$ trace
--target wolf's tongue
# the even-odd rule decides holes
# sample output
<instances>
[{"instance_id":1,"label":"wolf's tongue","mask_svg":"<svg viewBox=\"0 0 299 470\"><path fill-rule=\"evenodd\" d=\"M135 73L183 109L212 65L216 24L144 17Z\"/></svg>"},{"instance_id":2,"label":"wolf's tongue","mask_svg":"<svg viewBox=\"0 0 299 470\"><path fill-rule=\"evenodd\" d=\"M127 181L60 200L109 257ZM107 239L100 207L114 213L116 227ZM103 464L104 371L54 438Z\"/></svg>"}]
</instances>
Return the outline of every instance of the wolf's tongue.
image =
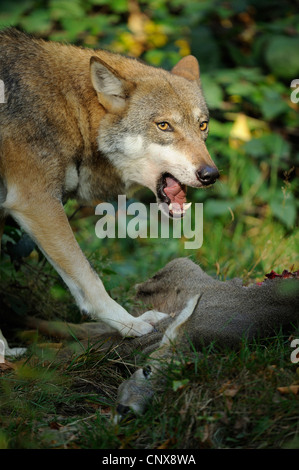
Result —
<instances>
[{"instance_id":1,"label":"wolf's tongue","mask_svg":"<svg viewBox=\"0 0 299 470\"><path fill-rule=\"evenodd\" d=\"M166 181L166 186L164 189L165 194L169 197L171 203L175 203L179 204L182 209L184 203L186 202L186 193L182 188L179 183L172 178L167 176Z\"/></svg>"}]
</instances>

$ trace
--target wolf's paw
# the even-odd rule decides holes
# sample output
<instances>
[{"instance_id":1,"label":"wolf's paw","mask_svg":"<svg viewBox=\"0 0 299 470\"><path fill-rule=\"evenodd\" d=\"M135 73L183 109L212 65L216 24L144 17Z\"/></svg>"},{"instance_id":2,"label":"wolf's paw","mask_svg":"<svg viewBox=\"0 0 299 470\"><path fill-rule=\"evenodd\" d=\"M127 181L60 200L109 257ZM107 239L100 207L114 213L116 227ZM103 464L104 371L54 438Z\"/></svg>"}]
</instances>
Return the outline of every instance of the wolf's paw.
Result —
<instances>
[{"instance_id":1,"label":"wolf's paw","mask_svg":"<svg viewBox=\"0 0 299 470\"><path fill-rule=\"evenodd\" d=\"M160 312L155 310L151 310L146 312L140 316L138 318L153 325L164 319L169 317L169 315L165 313Z\"/></svg>"},{"instance_id":2,"label":"wolf's paw","mask_svg":"<svg viewBox=\"0 0 299 470\"><path fill-rule=\"evenodd\" d=\"M145 335L152 332L154 329L153 325L144 321L140 320L139 317L135 319L133 320L135 321L131 321L120 330L119 331L122 336L137 337Z\"/></svg>"},{"instance_id":3,"label":"wolf's paw","mask_svg":"<svg viewBox=\"0 0 299 470\"><path fill-rule=\"evenodd\" d=\"M131 315L123 308L114 301L111 300L111 303L104 313L96 317L100 320L104 322L119 332L123 336L137 337L151 333L154 329L154 324L167 317L169 315L154 310L148 311L138 317L134 317Z\"/></svg>"}]
</instances>

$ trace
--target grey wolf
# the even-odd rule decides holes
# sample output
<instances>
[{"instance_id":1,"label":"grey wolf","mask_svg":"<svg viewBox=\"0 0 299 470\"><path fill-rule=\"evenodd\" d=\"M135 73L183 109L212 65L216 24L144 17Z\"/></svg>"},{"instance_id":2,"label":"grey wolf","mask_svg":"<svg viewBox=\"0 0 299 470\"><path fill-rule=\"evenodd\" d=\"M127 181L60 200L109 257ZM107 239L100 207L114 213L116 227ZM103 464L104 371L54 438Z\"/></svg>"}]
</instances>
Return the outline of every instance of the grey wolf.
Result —
<instances>
[{"instance_id":1,"label":"grey wolf","mask_svg":"<svg viewBox=\"0 0 299 470\"><path fill-rule=\"evenodd\" d=\"M144 64L137 60L102 50L93 50L37 39L15 29L0 31L0 78L4 84L5 100L0 105L0 235L7 215L12 216L37 244L71 291L80 309L125 335L139 336L152 332L153 324L164 315L147 311L142 317L135 318L119 305L107 294L101 281L85 257L76 241L63 208L63 203L70 197L84 203L94 200L107 200L122 194L129 194L138 187L143 186L150 188L159 202L166 202L170 208L170 215L183 213L186 200L186 185L198 188L207 187L215 182L219 173L207 150L205 143L208 133L209 114L200 85L199 66L195 57L189 56L180 60L171 72Z\"/></svg>"}]
</instances>

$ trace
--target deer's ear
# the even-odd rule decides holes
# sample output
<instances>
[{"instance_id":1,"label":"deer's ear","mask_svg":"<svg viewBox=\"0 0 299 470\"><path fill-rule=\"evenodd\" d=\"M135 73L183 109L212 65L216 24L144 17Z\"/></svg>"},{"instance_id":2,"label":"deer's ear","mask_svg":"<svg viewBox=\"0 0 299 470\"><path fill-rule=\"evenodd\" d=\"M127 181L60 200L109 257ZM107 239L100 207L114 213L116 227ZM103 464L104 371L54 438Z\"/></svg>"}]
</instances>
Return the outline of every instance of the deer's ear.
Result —
<instances>
[{"instance_id":1,"label":"deer's ear","mask_svg":"<svg viewBox=\"0 0 299 470\"><path fill-rule=\"evenodd\" d=\"M171 72L176 75L178 75L192 81L194 80L198 80L199 82L200 77L200 73L199 64L197 60L194 56L190 55L188 55L180 60L173 68Z\"/></svg>"},{"instance_id":2,"label":"deer's ear","mask_svg":"<svg viewBox=\"0 0 299 470\"><path fill-rule=\"evenodd\" d=\"M90 67L91 79L93 86L97 93L99 101L107 111L114 113L121 111L126 105L131 91L133 87L132 83L120 77L118 73L106 63L96 56L92 56L90 60Z\"/></svg>"}]
</instances>

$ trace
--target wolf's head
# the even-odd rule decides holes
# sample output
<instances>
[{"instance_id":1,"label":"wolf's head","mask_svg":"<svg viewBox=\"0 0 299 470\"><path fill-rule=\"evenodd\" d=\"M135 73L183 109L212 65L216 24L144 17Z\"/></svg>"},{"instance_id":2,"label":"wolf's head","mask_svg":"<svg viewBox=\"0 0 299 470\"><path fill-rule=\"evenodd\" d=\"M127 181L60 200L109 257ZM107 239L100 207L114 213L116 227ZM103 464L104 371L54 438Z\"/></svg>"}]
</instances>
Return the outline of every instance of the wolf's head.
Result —
<instances>
[{"instance_id":1,"label":"wolf's head","mask_svg":"<svg viewBox=\"0 0 299 470\"><path fill-rule=\"evenodd\" d=\"M99 128L98 141L99 150L104 153L119 171L128 189L136 184L148 187L155 193L158 203L168 203L170 215L183 215L186 201L186 186L201 188L213 184L220 175L208 152L205 144L208 134L209 113L201 89L199 75L199 66L195 57L188 56L180 60L171 72L143 64L138 61L107 53L102 50L101 57L95 56L91 57L91 78L100 103L107 110Z\"/></svg>"}]
</instances>

